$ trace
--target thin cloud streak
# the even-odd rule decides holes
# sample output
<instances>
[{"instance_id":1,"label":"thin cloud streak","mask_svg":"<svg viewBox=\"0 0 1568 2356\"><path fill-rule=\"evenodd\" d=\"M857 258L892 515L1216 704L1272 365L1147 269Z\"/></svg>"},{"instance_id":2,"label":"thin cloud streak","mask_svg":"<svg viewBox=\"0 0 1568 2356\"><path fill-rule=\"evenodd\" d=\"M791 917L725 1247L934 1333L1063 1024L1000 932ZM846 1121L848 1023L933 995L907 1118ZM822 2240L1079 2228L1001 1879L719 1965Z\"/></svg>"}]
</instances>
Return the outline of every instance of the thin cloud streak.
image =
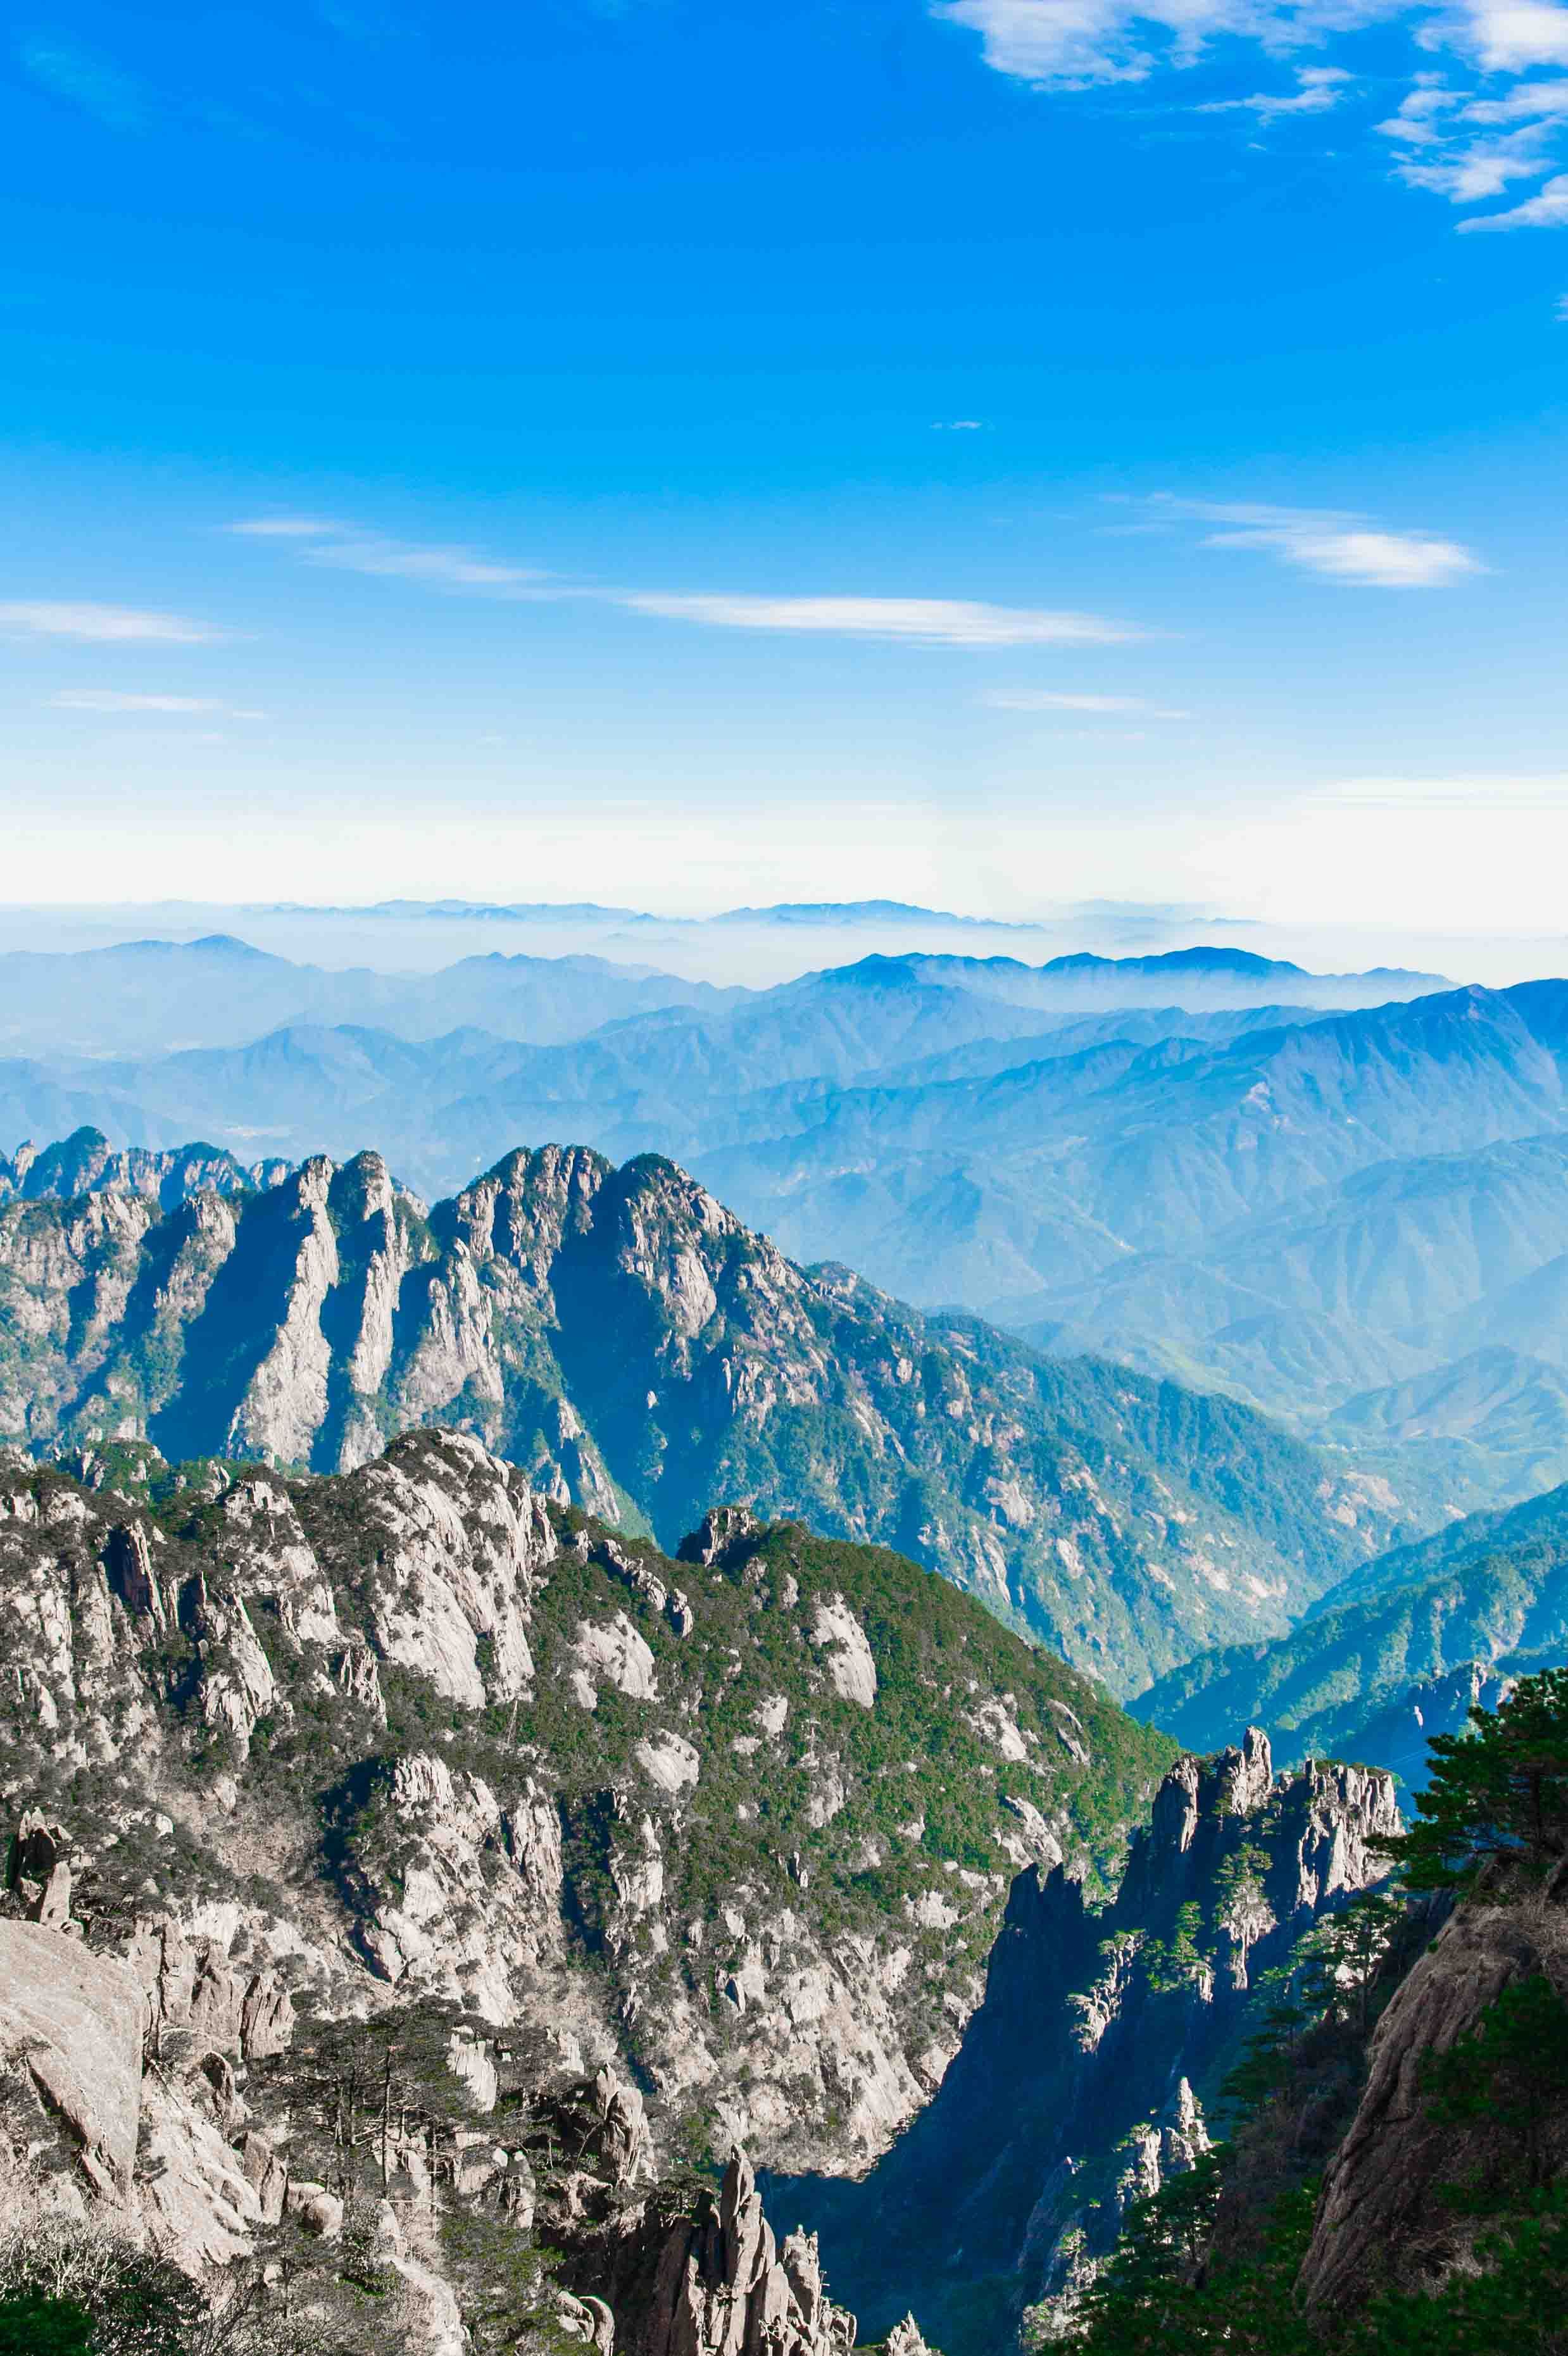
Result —
<instances>
[{"instance_id":1,"label":"thin cloud streak","mask_svg":"<svg viewBox=\"0 0 1568 2356\"><path fill-rule=\"evenodd\" d=\"M351 529L334 519L292 516L276 516L241 519L224 527L231 534L259 539L315 540L343 534Z\"/></svg>"},{"instance_id":2,"label":"thin cloud streak","mask_svg":"<svg viewBox=\"0 0 1568 2356\"><path fill-rule=\"evenodd\" d=\"M231 707L216 699L153 692L134 692L107 690L70 690L58 692L48 700L52 709L104 714L208 715L220 713L229 718L253 721L266 717L262 712Z\"/></svg>"},{"instance_id":3,"label":"thin cloud streak","mask_svg":"<svg viewBox=\"0 0 1568 2356\"><path fill-rule=\"evenodd\" d=\"M101 57L70 40L37 34L21 41L16 55L26 76L37 85L85 112L106 129L140 134L149 128L152 109L144 84Z\"/></svg>"},{"instance_id":4,"label":"thin cloud streak","mask_svg":"<svg viewBox=\"0 0 1568 2356\"><path fill-rule=\"evenodd\" d=\"M1140 697L1032 690L1001 690L985 693L977 700L986 708L1015 712L1063 712L1101 715L1135 714L1145 718L1169 721L1187 720L1192 716L1189 712L1153 706Z\"/></svg>"},{"instance_id":5,"label":"thin cloud streak","mask_svg":"<svg viewBox=\"0 0 1568 2356\"><path fill-rule=\"evenodd\" d=\"M1264 123L1281 116L1321 113L1334 109L1348 95L1355 78L1346 70L1326 67L1296 69L1297 91L1293 94L1281 96L1265 93L1206 103L1196 110L1199 113L1213 114L1239 111L1250 112Z\"/></svg>"},{"instance_id":6,"label":"thin cloud streak","mask_svg":"<svg viewBox=\"0 0 1568 2356\"><path fill-rule=\"evenodd\" d=\"M296 517L244 520L228 528L244 536L295 542L302 561L375 576L408 578L443 589L489 592L535 602L582 601L603 604L654 619L719 628L800 635L826 635L960 648L1127 642L1145 635L1135 627L1103 617L1072 611L1007 606L971 600L837 595L769 595L737 593L666 593L567 583L542 571L495 562L465 547L412 543Z\"/></svg>"},{"instance_id":7,"label":"thin cloud streak","mask_svg":"<svg viewBox=\"0 0 1568 2356\"><path fill-rule=\"evenodd\" d=\"M657 618L693 622L723 628L845 636L956 648L988 648L1028 645L1124 642L1144 635L1133 628L1096 616L1079 613L1009 607L972 601L912 598L618 593L612 601L628 609Z\"/></svg>"},{"instance_id":8,"label":"thin cloud streak","mask_svg":"<svg viewBox=\"0 0 1568 2356\"><path fill-rule=\"evenodd\" d=\"M545 578L538 570L493 562L466 546L433 545L402 541L329 519L295 516L240 519L226 528L236 536L300 544L300 553L309 562L377 577L414 579L453 588L514 589Z\"/></svg>"},{"instance_id":9,"label":"thin cloud streak","mask_svg":"<svg viewBox=\"0 0 1568 2356\"><path fill-rule=\"evenodd\" d=\"M223 639L231 634L211 626L175 615L86 603L28 600L0 603L0 634L16 633L100 643L155 642L186 644L209 643Z\"/></svg>"},{"instance_id":10,"label":"thin cloud streak","mask_svg":"<svg viewBox=\"0 0 1568 2356\"><path fill-rule=\"evenodd\" d=\"M1350 585L1398 589L1425 589L1450 586L1464 578L1487 570L1474 552L1456 542L1428 533L1389 532L1357 514L1292 509L1264 504L1207 502L1159 495L1148 504L1157 514L1223 526L1203 535L1203 546L1262 551L1297 567Z\"/></svg>"}]
</instances>

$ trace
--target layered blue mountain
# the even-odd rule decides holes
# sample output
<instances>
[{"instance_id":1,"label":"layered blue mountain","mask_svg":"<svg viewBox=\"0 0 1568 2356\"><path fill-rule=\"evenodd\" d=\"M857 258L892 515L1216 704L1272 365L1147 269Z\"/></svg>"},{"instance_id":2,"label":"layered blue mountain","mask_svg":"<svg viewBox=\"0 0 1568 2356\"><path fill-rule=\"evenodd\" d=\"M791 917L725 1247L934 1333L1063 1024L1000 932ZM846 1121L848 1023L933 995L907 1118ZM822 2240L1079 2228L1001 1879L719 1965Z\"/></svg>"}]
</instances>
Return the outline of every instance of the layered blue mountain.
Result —
<instances>
[{"instance_id":1,"label":"layered blue mountain","mask_svg":"<svg viewBox=\"0 0 1568 2356\"><path fill-rule=\"evenodd\" d=\"M349 1153L373 1134L402 1179L429 1196L448 1191L518 1138L575 1137L618 1159L653 1150L678 1158L800 1259L842 1258L919 1306L962 1305L1059 1355L1090 1350L1184 1382L1223 1387L1425 1496L1432 1515L1515 1497L1568 1476L1568 984L1444 990L1329 1014L1293 1004L1294 992L1408 991L1422 976L1324 977L1227 948L1128 958L868 958L767 990L718 991L588 959L475 958L429 977L324 973L217 943L96 953L59 1001L79 1026L101 1022L91 1056L43 1051L0 1065L0 1138L60 1135L84 1124L150 1149L204 1135L242 1162ZM231 1028L290 989L362 996L371 1020L257 1022L255 1036L157 1055L104 1052L172 998L201 1001L219 966L209 1020ZM143 1002L108 985L122 969L160 977Z\"/></svg>"}]
</instances>

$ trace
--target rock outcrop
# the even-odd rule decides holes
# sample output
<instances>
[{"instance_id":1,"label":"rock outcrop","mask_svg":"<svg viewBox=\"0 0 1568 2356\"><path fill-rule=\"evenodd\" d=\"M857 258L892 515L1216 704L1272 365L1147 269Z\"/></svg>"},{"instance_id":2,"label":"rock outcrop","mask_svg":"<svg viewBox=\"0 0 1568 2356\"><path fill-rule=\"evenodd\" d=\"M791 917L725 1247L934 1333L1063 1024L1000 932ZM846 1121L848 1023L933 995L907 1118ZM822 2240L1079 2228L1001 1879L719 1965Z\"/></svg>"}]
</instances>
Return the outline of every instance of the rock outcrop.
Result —
<instances>
[{"instance_id":1,"label":"rock outcrop","mask_svg":"<svg viewBox=\"0 0 1568 2356\"><path fill-rule=\"evenodd\" d=\"M129 2194L140 2121L144 2004L141 1985L126 1965L88 1951L58 1928L0 1920L0 2065L28 2082L43 2117L63 2128L90 2187L107 2199Z\"/></svg>"},{"instance_id":2,"label":"rock outcrop","mask_svg":"<svg viewBox=\"0 0 1568 2356\"><path fill-rule=\"evenodd\" d=\"M440 1421L517 1462L541 1494L618 1520L628 1500L671 1549L718 1498L913 1554L1125 1691L1213 1644L1279 1633L1299 1606L1377 1551L1390 1515L1242 1408L1088 1363L1049 1365L994 1329L908 1311L841 1268L800 1269L671 1162L647 1155L618 1170L585 1149L517 1151L430 1212L402 1191L373 1152L338 1166L318 1155L253 1192L227 1170L189 1192L206 1162L192 1148L165 1183L139 1162L80 1168L83 1192L0 1203L0 1269L16 1342L0 1333L0 1432L106 1478L117 1452L152 1440L171 1462L215 1453L338 1472L372 1462L394 1433ZM745 1527L722 1518L704 1527L688 1561L710 1569ZM676 1616L695 1600L670 1581Z\"/></svg>"},{"instance_id":3,"label":"rock outcrop","mask_svg":"<svg viewBox=\"0 0 1568 2356\"><path fill-rule=\"evenodd\" d=\"M1429 2291L1467 2263L1472 2244L1486 2223L1439 2195L1439 2187L1461 2182L1500 2157L1503 2130L1486 2122L1462 2126L1434 2119L1420 2088L1423 2063L1468 2033L1500 1994L1525 1980L1541 1975L1568 2000L1568 1907L1540 1898L1513 1905L1466 1902L1448 1919L1404 1978L1375 2029L1369 2051L1369 2075L1352 2125L1328 2168L1299 2288L1308 2307L1329 2313L1354 2305L1381 2282ZM1556 2169L1568 2169L1568 2118L1561 2123Z\"/></svg>"},{"instance_id":4,"label":"rock outcrop","mask_svg":"<svg viewBox=\"0 0 1568 2356\"><path fill-rule=\"evenodd\" d=\"M1373 1770L1325 1764L1276 1780L1266 1739L1256 1730L1210 1762L1183 1756L1165 1778L1112 1903L1096 1911L1063 1866L1018 1875L989 1967L985 1997L933 2102L862 2185L769 2184L779 2214L801 2213L818 2228L829 2272L878 2337L909 2302L945 2349L981 2347L965 2286L979 2275L1010 2283L1015 2306L1073 2299L1115 2236L1129 2201L1196 2158L1208 2136L1197 2096L1234 2051L1260 1978L1320 1915L1387 1873L1384 1843L1401 1828L1391 1777Z\"/></svg>"},{"instance_id":5,"label":"rock outcrop","mask_svg":"<svg viewBox=\"0 0 1568 2356\"><path fill-rule=\"evenodd\" d=\"M600 2089L572 2115L618 2188L642 2195L677 2148L740 2143L767 2166L865 2170L929 2101L959 2048L1006 1903L1020 1824L1058 1854L1109 1858L1170 1753L1080 1676L1003 1629L972 1600L910 1564L735 1513L713 1516L681 1564L557 1505L465 1432L412 1433L340 1477L122 1459L123 1492L10 1455L0 1463L0 1630L10 1844L5 1898L14 1931L130 1978L150 2071L141 2099L142 2142L158 2162L131 2204L148 2229L205 2265L229 2263L297 2182L332 2189L330 2167L275 2144L264 2091L347 2022L418 2012L431 2054L484 2118L576 2083ZM415 2136L386 2167L520 2217L548 2197L534 2155L478 2130L473 2148L438 2164ZM106 2183L123 2175L124 2146L90 2134Z\"/></svg>"},{"instance_id":6,"label":"rock outcrop","mask_svg":"<svg viewBox=\"0 0 1568 2356\"><path fill-rule=\"evenodd\" d=\"M814 2236L796 2232L779 2242L767 2220L752 2168L743 2151L732 2151L718 2191L703 2192L689 2213L669 2214L669 2204L654 2199L619 2215L596 2252L613 2315L616 2347L644 2356L848 2356L856 2340L856 2319L829 2298Z\"/></svg>"}]
</instances>

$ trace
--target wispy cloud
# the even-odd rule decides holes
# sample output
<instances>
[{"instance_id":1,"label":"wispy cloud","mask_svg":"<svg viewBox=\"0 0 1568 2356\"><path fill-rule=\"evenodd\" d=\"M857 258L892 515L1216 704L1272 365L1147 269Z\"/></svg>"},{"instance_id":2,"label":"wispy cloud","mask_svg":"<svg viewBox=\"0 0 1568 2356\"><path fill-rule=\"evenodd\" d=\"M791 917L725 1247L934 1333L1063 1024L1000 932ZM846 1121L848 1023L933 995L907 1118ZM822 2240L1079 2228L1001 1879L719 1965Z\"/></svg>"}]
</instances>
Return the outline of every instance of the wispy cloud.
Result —
<instances>
[{"instance_id":1,"label":"wispy cloud","mask_svg":"<svg viewBox=\"0 0 1568 2356\"><path fill-rule=\"evenodd\" d=\"M1139 81L1197 65L1220 41L1251 40L1266 58L1292 58L1380 23L1406 18L1422 48L1456 67L1496 78L1537 76L1513 91L1452 91L1443 72L1423 71L1395 113L1375 128L1412 151L1394 167L1399 179L1459 204L1483 201L1515 180L1552 171L1557 132L1568 125L1558 83L1538 79L1544 71L1568 67L1568 6L1556 0L928 0L932 16L979 36L986 65L1044 90L1083 90ZM1329 63L1294 66L1297 89L1283 97L1262 92L1210 102L1200 112L1249 112L1260 121L1326 113L1353 94L1348 70ZM1539 198L1493 220L1498 227L1551 226L1564 219L1553 192L1543 188ZM1478 136L1487 127L1509 134L1503 141Z\"/></svg>"},{"instance_id":2,"label":"wispy cloud","mask_svg":"<svg viewBox=\"0 0 1568 2356\"><path fill-rule=\"evenodd\" d=\"M962 418L944 421L933 421L931 430L941 432L977 432L984 430L984 421L974 419Z\"/></svg>"},{"instance_id":3,"label":"wispy cloud","mask_svg":"<svg viewBox=\"0 0 1568 2356\"><path fill-rule=\"evenodd\" d=\"M978 699L986 708L1016 712L1069 712L1103 716L1133 714L1155 720L1178 721L1192 717L1187 711L1155 707L1140 697L1026 689L993 691Z\"/></svg>"},{"instance_id":4,"label":"wispy cloud","mask_svg":"<svg viewBox=\"0 0 1568 2356\"><path fill-rule=\"evenodd\" d=\"M1348 584L1395 589L1444 587L1487 569L1478 558L1461 544L1429 533L1388 531L1360 515L1259 504L1197 501L1161 495L1146 504L1155 518L1187 519L1221 527L1204 533L1202 544L1211 547L1263 551L1298 567Z\"/></svg>"},{"instance_id":5,"label":"wispy cloud","mask_svg":"<svg viewBox=\"0 0 1568 2356\"><path fill-rule=\"evenodd\" d=\"M868 596L783 596L611 592L615 604L650 616L745 630L835 635L957 648L995 648L1028 645L1122 642L1142 634L1128 626L1092 615L998 605L972 601Z\"/></svg>"},{"instance_id":6,"label":"wispy cloud","mask_svg":"<svg viewBox=\"0 0 1568 2356\"><path fill-rule=\"evenodd\" d=\"M242 519L228 527L231 532L252 538L299 543L301 553L311 562L379 577L413 579L451 588L508 590L539 582L545 577L535 570L494 562L467 547L411 542L368 532L339 522L297 515Z\"/></svg>"},{"instance_id":7,"label":"wispy cloud","mask_svg":"<svg viewBox=\"0 0 1568 2356\"><path fill-rule=\"evenodd\" d=\"M673 593L573 583L547 573L496 562L466 547L411 542L303 518L284 517L241 521L229 528L242 535L295 542L303 560L371 575L406 578L446 590L482 592L539 602L575 600L604 604L656 619L718 628L803 635L826 635L956 648L1123 642L1143 635L1133 626L1089 614L962 600L875 596L753 594L742 593Z\"/></svg>"},{"instance_id":8,"label":"wispy cloud","mask_svg":"<svg viewBox=\"0 0 1568 2356\"><path fill-rule=\"evenodd\" d=\"M535 583L545 577L534 570L493 562L461 546L429 546L388 540L368 538L325 543L306 552L313 562L379 577L406 578L448 587L501 589Z\"/></svg>"},{"instance_id":9,"label":"wispy cloud","mask_svg":"<svg viewBox=\"0 0 1568 2356\"><path fill-rule=\"evenodd\" d=\"M149 129L154 111L145 85L99 55L66 37L38 32L20 40L16 55L24 71L34 83L87 112L104 126L120 132L143 133Z\"/></svg>"},{"instance_id":10,"label":"wispy cloud","mask_svg":"<svg viewBox=\"0 0 1568 2356\"><path fill-rule=\"evenodd\" d=\"M134 692L108 690L70 690L59 692L49 699L50 708L102 714L202 715L220 713L233 719L259 720L266 716L259 712L231 707L215 699L154 692Z\"/></svg>"},{"instance_id":11,"label":"wispy cloud","mask_svg":"<svg viewBox=\"0 0 1568 2356\"><path fill-rule=\"evenodd\" d=\"M1520 229L1568 227L1568 173L1552 177L1536 195L1504 213L1474 217L1459 224L1463 230L1511 230Z\"/></svg>"},{"instance_id":12,"label":"wispy cloud","mask_svg":"<svg viewBox=\"0 0 1568 2356\"><path fill-rule=\"evenodd\" d=\"M1331 67L1296 68L1297 89L1294 93L1283 95L1263 93L1206 103L1196 111L1207 114L1247 110L1263 123L1277 117L1323 113L1338 105L1348 94L1355 79L1348 70Z\"/></svg>"},{"instance_id":13,"label":"wispy cloud","mask_svg":"<svg viewBox=\"0 0 1568 2356\"><path fill-rule=\"evenodd\" d=\"M105 643L125 642L203 643L222 639L229 634L215 626L176 615L87 603L29 600L0 602L0 634L12 633Z\"/></svg>"},{"instance_id":14,"label":"wispy cloud","mask_svg":"<svg viewBox=\"0 0 1568 2356\"><path fill-rule=\"evenodd\" d=\"M287 515L242 519L225 527L229 531L241 536L263 539L300 540L318 540L339 535L352 529L332 519Z\"/></svg>"}]
</instances>

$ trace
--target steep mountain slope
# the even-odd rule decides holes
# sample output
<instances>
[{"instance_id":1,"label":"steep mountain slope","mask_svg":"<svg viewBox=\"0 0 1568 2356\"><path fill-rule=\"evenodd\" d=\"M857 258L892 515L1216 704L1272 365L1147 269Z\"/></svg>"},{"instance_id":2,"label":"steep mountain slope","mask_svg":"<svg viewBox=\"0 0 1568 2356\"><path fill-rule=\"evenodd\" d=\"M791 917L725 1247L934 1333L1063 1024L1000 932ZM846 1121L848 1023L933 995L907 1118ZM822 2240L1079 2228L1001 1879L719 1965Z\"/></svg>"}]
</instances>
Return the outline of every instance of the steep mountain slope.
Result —
<instances>
[{"instance_id":1,"label":"steep mountain slope","mask_svg":"<svg viewBox=\"0 0 1568 2356\"><path fill-rule=\"evenodd\" d=\"M825 2303L814 2245L768 2232L745 2159L732 2158L718 2197L693 2166L741 2141L777 2164L862 2171L929 2098L957 2051L1015 1873L1032 1858L1113 1871L1171 1749L940 1580L892 1555L714 1513L673 1561L544 1503L518 1473L459 1434L418 1433L349 1476L319 1480L119 1454L116 1493L11 1458L0 1466L0 1619L8 1674L0 1715L0 1798L10 1839L0 1914L0 2209L141 2235L193 2274L286 2256L300 2300L340 2271L371 2296L374 2347L458 2356L467 2298L520 2281L548 2345L597 2338L597 2312L551 2288L532 2253L553 2248L554 2284L615 2303L616 2343L629 2356L734 2356L737 2328L783 2356L847 2356L854 2320ZM363 2297L334 2349L362 2351Z\"/></svg>"},{"instance_id":2,"label":"steep mountain slope","mask_svg":"<svg viewBox=\"0 0 1568 2356\"><path fill-rule=\"evenodd\" d=\"M1083 1891L1061 1871L1019 1878L989 1970L985 1999L936 2099L864 2181L768 2183L768 2202L778 2219L802 2217L819 2231L827 2269L875 2334L911 2303L932 2339L960 2356L1015 2345L1023 2307L1060 2295L1084 2254L1103 2252L1129 2202L1187 2167L1208 2147L1203 2108L1262 2008L1255 1996L1319 1916L1387 1872L1383 1841L1400 1827L1391 1779L1372 1770L1327 1766L1275 1779L1266 1739L1251 1730L1243 1745L1206 1762L1183 1757L1165 1780L1113 1901L1100 1910L1085 1908Z\"/></svg>"},{"instance_id":3,"label":"steep mountain slope","mask_svg":"<svg viewBox=\"0 0 1568 2356\"><path fill-rule=\"evenodd\" d=\"M1387 1553L1330 1591L1295 1631L1265 1645L1229 1645L1175 1669L1138 1698L1135 1711L1197 1749L1207 1747L1240 1717L1268 1729L1287 1759L1336 1754L1370 1759L1415 1782L1423 1772L1425 1744L1434 1733L1460 1731L1474 1701L1493 1708L1517 1674L1568 1659L1568 1486L1506 1512L1478 1514L1421 1543Z\"/></svg>"},{"instance_id":4,"label":"steep mountain slope","mask_svg":"<svg viewBox=\"0 0 1568 2356\"><path fill-rule=\"evenodd\" d=\"M142 1442L103 1451L91 1486L14 1455L0 1464L0 1800L12 1837L0 1912L0 2107L37 2172L15 2181L11 2139L0 2146L0 2202L53 2180L105 2231L139 2231L189 2268L239 2269L284 2243L306 2295L335 2268L402 2288L373 2344L458 2356L466 2301L524 2273L535 2328L594 2341L643 2356L735 2356L736 2333L783 2356L847 2356L855 2324L826 2301L816 2243L767 2232L747 2161L732 2158L718 2196L691 2165L741 2143L772 2167L780 2226L809 2206L880 2335L914 2294L960 2350L1000 2347L1022 2301L1050 2286L1081 2206L1100 2194L1111 2224L1130 2134L1146 2169L1202 2147L1201 2094L1245 2025L1261 1971L1376 1872L1392 1807L1387 1779L1347 1770L1275 1781L1261 1738L1202 1768L940 1580L893 1555L716 1510L671 1558L555 1505L466 1435L423 1430L340 1477L156 1460Z\"/></svg>"},{"instance_id":5,"label":"steep mountain slope","mask_svg":"<svg viewBox=\"0 0 1568 2356\"><path fill-rule=\"evenodd\" d=\"M516 1153L430 1214L398 1192L373 1154L339 1168L319 1159L253 1197L202 1193L166 1215L153 1196L117 1190L0 1206L0 1428L36 1448L82 1449L145 1433L171 1459L219 1453L332 1470L361 1463L394 1432L438 1418L494 1445L555 1493L675 1542L715 1494L802 1516L830 1534L897 1544L1124 1691L1230 1634L1272 1633L1388 1539L1397 1507L1384 1490L1359 1486L1244 1409L1095 1364L1051 1364L975 1320L918 1316L838 1268L802 1272L671 1164L648 1156L618 1171L584 1149Z\"/></svg>"},{"instance_id":6,"label":"steep mountain slope","mask_svg":"<svg viewBox=\"0 0 1568 2356\"><path fill-rule=\"evenodd\" d=\"M94 1935L128 1928L136 1912L235 1895L263 1947L269 1918L313 1943L310 1972L446 1997L496 2025L523 2014L561 2065L575 2048L636 2075L672 2136L701 2115L722 2156L732 2137L770 2158L864 2168L923 2102L955 2051L1014 1874L1033 1856L1108 1863L1172 1751L1059 1662L1026 1645L946 1583L892 1556L725 1514L708 1519L679 1564L543 1503L520 1475L461 1435L422 1433L337 1481L200 1467L182 1485L156 1464L131 1498L9 1459L0 1480L0 1579L14 1697L5 1714L5 1797L68 1825L76 1912ZM155 1812L175 1819L160 1858Z\"/></svg>"}]
</instances>

